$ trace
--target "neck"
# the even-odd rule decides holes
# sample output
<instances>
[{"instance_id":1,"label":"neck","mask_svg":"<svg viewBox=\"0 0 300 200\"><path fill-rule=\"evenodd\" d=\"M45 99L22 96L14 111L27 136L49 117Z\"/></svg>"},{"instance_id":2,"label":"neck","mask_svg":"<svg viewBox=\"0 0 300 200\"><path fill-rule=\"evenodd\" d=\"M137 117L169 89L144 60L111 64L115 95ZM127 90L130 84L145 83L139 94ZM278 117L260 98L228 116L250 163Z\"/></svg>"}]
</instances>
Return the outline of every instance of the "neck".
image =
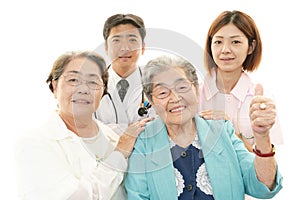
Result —
<instances>
[{"instance_id":1,"label":"neck","mask_svg":"<svg viewBox=\"0 0 300 200\"><path fill-rule=\"evenodd\" d=\"M67 115L63 113L59 113L60 116L66 125L69 130L70 130L80 137L92 137L98 134L98 127L96 123L92 118L92 116L83 116Z\"/></svg>"},{"instance_id":2,"label":"neck","mask_svg":"<svg viewBox=\"0 0 300 200\"><path fill-rule=\"evenodd\" d=\"M135 65L124 66L126 67L122 66L122 67L120 66L112 65L113 70L121 77L123 78L127 78L129 76L137 69L137 65L133 64Z\"/></svg>"},{"instance_id":3,"label":"neck","mask_svg":"<svg viewBox=\"0 0 300 200\"><path fill-rule=\"evenodd\" d=\"M185 146L190 144L194 139L196 134L197 134L196 125L194 119L193 119L188 122L184 124L178 125L179 124L174 125L170 124L166 125L167 127L168 134L173 141L181 146Z\"/></svg>"},{"instance_id":4,"label":"neck","mask_svg":"<svg viewBox=\"0 0 300 200\"><path fill-rule=\"evenodd\" d=\"M226 72L219 70L217 70L216 73L216 83L218 90L222 93L229 94L235 86L237 83L242 73L243 72L239 70L230 72Z\"/></svg>"}]
</instances>

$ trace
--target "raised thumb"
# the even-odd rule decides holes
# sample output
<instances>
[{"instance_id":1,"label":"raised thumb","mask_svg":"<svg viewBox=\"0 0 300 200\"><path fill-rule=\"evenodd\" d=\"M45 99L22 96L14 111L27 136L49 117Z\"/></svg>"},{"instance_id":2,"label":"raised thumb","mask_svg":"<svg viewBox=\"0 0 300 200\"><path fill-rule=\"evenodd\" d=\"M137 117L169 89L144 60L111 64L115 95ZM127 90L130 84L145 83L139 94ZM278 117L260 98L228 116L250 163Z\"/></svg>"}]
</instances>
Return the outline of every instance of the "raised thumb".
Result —
<instances>
[{"instance_id":1,"label":"raised thumb","mask_svg":"<svg viewBox=\"0 0 300 200\"><path fill-rule=\"evenodd\" d=\"M260 84L256 84L255 89L254 96L263 96L263 91L264 93L263 89L263 86Z\"/></svg>"}]
</instances>

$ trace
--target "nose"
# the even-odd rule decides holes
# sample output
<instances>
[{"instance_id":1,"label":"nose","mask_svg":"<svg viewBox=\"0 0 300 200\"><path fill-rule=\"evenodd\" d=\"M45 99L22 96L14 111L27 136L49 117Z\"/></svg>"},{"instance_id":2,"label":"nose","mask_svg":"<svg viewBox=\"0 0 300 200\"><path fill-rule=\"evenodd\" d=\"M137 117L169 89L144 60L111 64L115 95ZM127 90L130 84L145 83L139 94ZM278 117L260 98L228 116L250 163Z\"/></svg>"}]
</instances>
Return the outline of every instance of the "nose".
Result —
<instances>
[{"instance_id":1,"label":"nose","mask_svg":"<svg viewBox=\"0 0 300 200\"><path fill-rule=\"evenodd\" d=\"M129 51L130 49L129 45L127 41L123 41L121 45L121 51Z\"/></svg>"},{"instance_id":2,"label":"nose","mask_svg":"<svg viewBox=\"0 0 300 200\"><path fill-rule=\"evenodd\" d=\"M182 99L181 95L174 90L175 89L170 89L170 102L175 102L175 103L181 100Z\"/></svg>"},{"instance_id":3,"label":"nose","mask_svg":"<svg viewBox=\"0 0 300 200\"><path fill-rule=\"evenodd\" d=\"M230 43L228 42L224 42L222 48L222 53L230 53L231 52L230 47Z\"/></svg>"},{"instance_id":4,"label":"nose","mask_svg":"<svg viewBox=\"0 0 300 200\"><path fill-rule=\"evenodd\" d=\"M77 86L77 92L81 94L89 94L90 92L90 90L88 86L86 81L82 81L82 83Z\"/></svg>"}]
</instances>

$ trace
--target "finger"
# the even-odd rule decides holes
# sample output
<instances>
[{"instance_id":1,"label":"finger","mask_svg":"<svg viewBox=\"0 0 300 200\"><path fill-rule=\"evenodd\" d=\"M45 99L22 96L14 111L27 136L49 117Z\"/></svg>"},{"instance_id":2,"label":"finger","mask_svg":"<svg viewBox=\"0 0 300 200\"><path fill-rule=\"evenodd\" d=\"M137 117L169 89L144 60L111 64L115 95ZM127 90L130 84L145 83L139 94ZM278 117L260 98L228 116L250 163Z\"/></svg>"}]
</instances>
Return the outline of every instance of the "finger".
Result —
<instances>
[{"instance_id":1,"label":"finger","mask_svg":"<svg viewBox=\"0 0 300 200\"><path fill-rule=\"evenodd\" d=\"M210 120L208 119L213 119L213 118L212 114L205 114L201 113L200 116L205 119Z\"/></svg>"},{"instance_id":2,"label":"finger","mask_svg":"<svg viewBox=\"0 0 300 200\"><path fill-rule=\"evenodd\" d=\"M145 127L147 122L146 121L142 121L139 123L139 127Z\"/></svg>"},{"instance_id":3,"label":"finger","mask_svg":"<svg viewBox=\"0 0 300 200\"><path fill-rule=\"evenodd\" d=\"M210 110L204 110L199 113L203 115L205 115L210 114L214 111Z\"/></svg>"},{"instance_id":4,"label":"finger","mask_svg":"<svg viewBox=\"0 0 300 200\"><path fill-rule=\"evenodd\" d=\"M263 96L263 91L264 93L263 86L260 84L256 84L255 89L254 96Z\"/></svg>"},{"instance_id":5,"label":"finger","mask_svg":"<svg viewBox=\"0 0 300 200\"><path fill-rule=\"evenodd\" d=\"M276 117L276 110L274 109L270 109L266 110L255 110L249 113L251 114L249 115L251 120L253 121L257 119L264 119L262 120L271 119L275 119Z\"/></svg>"},{"instance_id":6,"label":"finger","mask_svg":"<svg viewBox=\"0 0 300 200\"><path fill-rule=\"evenodd\" d=\"M142 121L146 122L146 123L151 121L155 119L155 117L148 117L142 120Z\"/></svg>"}]
</instances>

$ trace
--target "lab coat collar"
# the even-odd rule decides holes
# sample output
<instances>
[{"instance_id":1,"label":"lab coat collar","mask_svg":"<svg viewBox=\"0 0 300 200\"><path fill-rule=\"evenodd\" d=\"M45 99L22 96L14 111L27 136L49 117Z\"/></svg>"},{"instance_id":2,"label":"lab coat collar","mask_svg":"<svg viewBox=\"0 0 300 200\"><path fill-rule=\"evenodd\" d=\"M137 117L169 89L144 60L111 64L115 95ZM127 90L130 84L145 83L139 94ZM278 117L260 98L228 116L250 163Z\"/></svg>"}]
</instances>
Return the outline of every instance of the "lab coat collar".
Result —
<instances>
[{"instance_id":1,"label":"lab coat collar","mask_svg":"<svg viewBox=\"0 0 300 200\"><path fill-rule=\"evenodd\" d=\"M109 79L108 84L109 92L113 92L116 87L117 83L122 79L112 68L111 66L108 71L109 75ZM129 88L130 86L134 87L142 84L141 83L141 82L134 81L141 79L140 71L138 66L135 71L127 77L126 78L126 79L130 84Z\"/></svg>"}]
</instances>

